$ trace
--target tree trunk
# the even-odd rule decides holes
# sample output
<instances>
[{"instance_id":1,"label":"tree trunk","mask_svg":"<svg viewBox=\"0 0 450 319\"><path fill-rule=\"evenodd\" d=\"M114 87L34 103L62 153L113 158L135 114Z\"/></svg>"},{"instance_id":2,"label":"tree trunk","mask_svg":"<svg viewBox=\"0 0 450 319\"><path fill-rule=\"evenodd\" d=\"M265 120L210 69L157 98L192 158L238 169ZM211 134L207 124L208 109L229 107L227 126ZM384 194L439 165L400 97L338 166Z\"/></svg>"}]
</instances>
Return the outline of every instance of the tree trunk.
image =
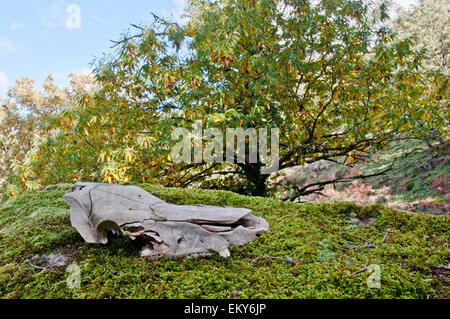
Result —
<instances>
[{"instance_id":1,"label":"tree trunk","mask_svg":"<svg viewBox=\"0 0 450 319\"><path fill-rule=\"evenodd\" d=\"M269 175L261 173L261 169L262 163L255 163L253 164L245 164L241 165L242 169L244 170L247 181L252 183L251 189L249 191L250 195L255 196L259 196L263 197L267 195L266 182Z\"/></svg>"}]
</instances>

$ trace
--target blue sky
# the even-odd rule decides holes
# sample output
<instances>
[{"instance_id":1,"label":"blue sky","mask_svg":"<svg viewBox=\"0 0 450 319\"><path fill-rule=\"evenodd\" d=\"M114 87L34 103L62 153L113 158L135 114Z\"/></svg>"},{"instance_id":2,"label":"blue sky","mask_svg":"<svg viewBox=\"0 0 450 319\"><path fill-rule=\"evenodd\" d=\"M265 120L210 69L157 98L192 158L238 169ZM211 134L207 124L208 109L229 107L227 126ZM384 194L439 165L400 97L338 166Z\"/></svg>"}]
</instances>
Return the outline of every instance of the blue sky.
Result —
<instances>
[{"instance_id":1,"label":"blue sky","mask_svg":"<svg viewBox=\"0 0 450 319\"><path fill-rule=\"evenodd\" d=\"M0 0L0 97L5 97L8 86L13 85L16 78L24 76L28 77L35 81L38 88L50 72L53 76L55 82L60 85L66 85L68 81L67 75L71 73L89 73L89 63L96 57L101 57L103 53L110 52L111 40L118 39L131 23L152 22L151 12L167 17L171 16L178 20L187 0L14 0ZM416 0L395 0L406 5ZM80 20L75 16L79 8Z\"/></svg>"},{"instance_id":2,"label":"blue sky","mask_svg":"<svg viewBox=\"0 0 450 319\"><path fill-rule=\"evenodd\" d=\"M17 77L26 76L34 80L39 87L50 72L58 84L63 85L68 83L67 75L71 73L83 73L88 72L89 63L96 57L101 57L103 53L110 52L111 39L117 40L124 31L128 28L130 23L153 22L151 12L161 15L178 17L185 5L185 0L64 0L0 0L0 97L5 97L8 85L12 85ZM66 11L71 4L77 5L80 10L80 24L72 17L77 11Z\"/></svg>"}]
</instances>

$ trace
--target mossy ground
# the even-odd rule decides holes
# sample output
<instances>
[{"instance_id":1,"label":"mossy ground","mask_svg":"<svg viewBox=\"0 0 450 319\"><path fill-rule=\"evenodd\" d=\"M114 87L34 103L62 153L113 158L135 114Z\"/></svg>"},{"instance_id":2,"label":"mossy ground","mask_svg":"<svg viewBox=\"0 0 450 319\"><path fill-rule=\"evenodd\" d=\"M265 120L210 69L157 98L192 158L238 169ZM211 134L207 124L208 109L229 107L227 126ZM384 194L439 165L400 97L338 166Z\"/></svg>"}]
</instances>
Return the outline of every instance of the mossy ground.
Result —
<instances>
[{"instance_id":1,"label":"mossy ground","mask_svg":"<svg viewBox=\"0 0 450 319\"><path fill-rule=\"evenodd\" d=\"M450 205L450 140L440 144L435 143L433 150L422 141L411 141L393 142L384 150L375 152L365 161L358 163L356 172L343 165L336 165L331 162L326 162L322 169L316 170L318 162L313 164L289 169L286 174L293 180L297 179L306 184L314 182L331 180L339 176L351 176L350 171L354 174L370 175L386 170L395 162L391 170L384 174L360 180L355 180L347 183L328 185L323 192L324 196L317 193L300 198L305 202L338 202L347 201L359 204L367 204L380 203L390 208L439 215L447 215ZM284 194L274 194L279 197Z\"/></svg>"},{"instance_id":2,"label":"mossy ground","mask_svg":"<svg viewBox=\"0 0 450 319\"><path fill-rule=\"evenodd\" d=\"M392 143L388 149L378 152L373 155L373 161L361 166L362 173L367 174L371 174L386 169L395 159L396 163L393 170L384 175L373 178L367 181L375 190L388 186L392 191L392 196L390 200L394 207L404 207L410 210L433 213L432 208L421 205L414 205L408 208L408 204L414 204L422 200L429 198L433 199L436 204L450 204L450 199L447 188L448 188L450 175L450 141L447 141L438 147L437 145L433 152L424 142L414 141ZM433 186L433 182L440 178L445 186L439 191ZM448 209L444 209L445 205L441 205L443 213L448 213Z\"/></svg>"},{"instance_id":3,"label":"mossy ground","mask_svg":"<svg viewBox=\"0 0 450 319\"><path fill-rule=\"evenodd\" d=\"M361 206L349 203L311 204L284 203L273 199L242 196L230 192L166 188L142 184L138 185L149 191L159 193L164 200L178 204L203 204L252 208L255 215L264 216L270 225L270 231L244 247L231 247L231 258L225 259L216 254L210 257L195 259L172 259L152 260L140 258L137 249L127 237L116 236L106 245L86 244L70 223L68 206L61 197L70 190L70 184L48 186L38 192L28 192L4 202L0 207L0 297L5 298L230 298L231 291L237 291L242 298L449 298L448 279L436 276L434 266L448 264L450 258L449 243L450 225L448 217L392 211L381 205ZM81 288L68 289L66 282L68 275L65 268L37 270L24 261L36 254L48 253L62 250L70 259L70 263L77 263L81 270ZM367 288L368 272L348 276L368 264L378 264L381 268L381 288ZM364 243L361 238L372 241L378 248L372 249L347 250L338 245L349 245L348 241ZM354 216L361 218L376 217L376 224L365 229L350 225L349 219ZM284 257L288 256L297 261L296 266L284 261L268 259L253 260L264 255ZM380 243L388 227L392 230L385 243Z\"/></svg>"}]
</instances>

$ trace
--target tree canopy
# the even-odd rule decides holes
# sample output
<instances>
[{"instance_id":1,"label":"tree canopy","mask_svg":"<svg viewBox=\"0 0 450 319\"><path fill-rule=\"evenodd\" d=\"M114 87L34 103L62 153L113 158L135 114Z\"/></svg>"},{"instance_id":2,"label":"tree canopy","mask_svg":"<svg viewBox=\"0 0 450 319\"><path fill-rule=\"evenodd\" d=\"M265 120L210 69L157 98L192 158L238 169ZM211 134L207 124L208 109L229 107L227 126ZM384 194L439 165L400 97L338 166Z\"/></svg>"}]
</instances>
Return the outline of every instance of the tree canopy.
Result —
<instances>
[{"instance_id":1,"label":"tree canopy","mask_svg":"<svg viewBox=\"0 0 450 319\"><path fill-rule=\"evenodd\" d=\"M450 38L448 30L450 29L450 0L422 0L418 5L406 11L400 11L399 15L394 21L393 26L393 30L397 33L400 38L412 38L415 44L415 49L420 50L425 50L425 57L422 65L426 70L440 72L448 75L449 52L450 44Z\"/></svg>"},{"instance_id":2,"label":"tree canopy","mask_svg":"<svg viewBox=\"0 0 450 319\"><path fill-rule=\"evenodd\" d=\"M187 186L195 182L199 186L215 187L215 177L220 177L221 187L237 188L237 181L243 181L238 190L252 195L266 195L267 175L260 172L263 162L258 153L257 162L231 163L175 163L171 157L173 131L178 127L190 129L200 119L204 130L215 127L224 133L227 128L276 128L280 129L279 166L283 168L326 160L347 164L358 162L370 152L382 148L395 138L413 136L420 130L436 129L439 136L446 134L447 117L441 113L448 102L447 76L436 71L432 77L420 68L425 53L415 49L410 37L398 38L387 24L387 7L383 2L375 15L373 6L362 1L328 0L314 2L303 0L191 0L186 13L188 20L183 26L155 15L152 25L133 25L133 29L114 42L114 54L97 61L95 73L99 88L94 92L76 92L75 96L78 106L58 117L53 127L59 133L38 145L30 155L33 159L26 168L18 171L22 181L32 178L42 185L60 181L89 180L112 182L142 181L174 186ZM313 186L302 191L315 190Z\"/></svg>"},{"instance_id":3,"label":"tree canopy","mask_svg":"<svg viewBox=\"0 0 450 319\"><path fill-rule=\"evenodd\" d=\"M64 145L52 144L60 139L60 131L55 124L68 112L72 111L75 103L71 95L71 90L80 92L86 90L92 90L94 86L94 80L91 76L70 74L69 76L71 80L70 89L59 87L55 84L50 74L42 84L43 92L39 91L32 80L26 77L17 79L15 84L10 88L6 99L0 99L0 187L4 187L7 181L9 185L24 186L31 188L41 186L40 181L34 182L33 178L34 174L56 174L63 175L71 165L61 161L60 167L54 167L57 171L48 172L44 162L40 160L41 153L45 154L41 157L45 158L52 154L46 154L48 146L52 146L52 151L56 151L55 146L64 147ZM62 152L57 155L62 158ZM15 190L9 190L14 194Z\"/></svg>"}]
</instances>

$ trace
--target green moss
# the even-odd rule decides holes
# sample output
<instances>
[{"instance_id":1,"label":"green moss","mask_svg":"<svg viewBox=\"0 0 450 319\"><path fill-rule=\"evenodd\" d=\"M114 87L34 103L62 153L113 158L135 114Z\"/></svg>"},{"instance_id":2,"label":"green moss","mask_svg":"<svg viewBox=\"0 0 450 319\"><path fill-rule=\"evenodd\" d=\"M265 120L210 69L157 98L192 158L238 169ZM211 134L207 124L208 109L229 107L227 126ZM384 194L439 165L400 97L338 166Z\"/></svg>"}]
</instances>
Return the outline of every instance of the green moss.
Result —
<instances>
[{"instance_id":1,"label":"green moss","mask_svg":"<svg viewBox=\"0 0 450 319\"><path fill-rule=\"evenodd\" d=\"M70 184L48 186L40 191L24 193L2 204L0 210L0 297L5 298L230 298L231 291L237 290L241 298L427 298L448 298L448 283L434 275L434 266L448 264L450 257L448 246L450 225L447 217L407 213L390 210L381 205L361 206L349 203L321 204L305 204L285 203L273 199L243 196L224 191L194 190L159 187L145 184L137 185L151 192L158 192L164 200L177 204L203 204L252 208L255 215L264 216L270 225L270 231L244 247L231 247L231 258L225 259L217 255L196 259L165 259L157 261L140 258L137 247L124 236L115 237L106 245L86 244L70 224L69 208L62 200L62 195L69 191ZM34 269L24 261L37 254L57 251L70 251L69 262L79 264L81 271L81 288L68 289L66 282L69 275L65 268L42 270ZM368 273L360 273L351 277L349 275L369 264L378 264L381 268L381 288L367 288ZM349 227L351 217L365 218L376 217L376 224L366 228ZM341 247L352 242L364 243L362 237L378 246L374 249L347 250ZM288 256L297 261L296 265L273 259L255 259L265 255L282 257ZM385 244L380 243L388 227L392 230Z\"/></svg>"}]
</instances>

